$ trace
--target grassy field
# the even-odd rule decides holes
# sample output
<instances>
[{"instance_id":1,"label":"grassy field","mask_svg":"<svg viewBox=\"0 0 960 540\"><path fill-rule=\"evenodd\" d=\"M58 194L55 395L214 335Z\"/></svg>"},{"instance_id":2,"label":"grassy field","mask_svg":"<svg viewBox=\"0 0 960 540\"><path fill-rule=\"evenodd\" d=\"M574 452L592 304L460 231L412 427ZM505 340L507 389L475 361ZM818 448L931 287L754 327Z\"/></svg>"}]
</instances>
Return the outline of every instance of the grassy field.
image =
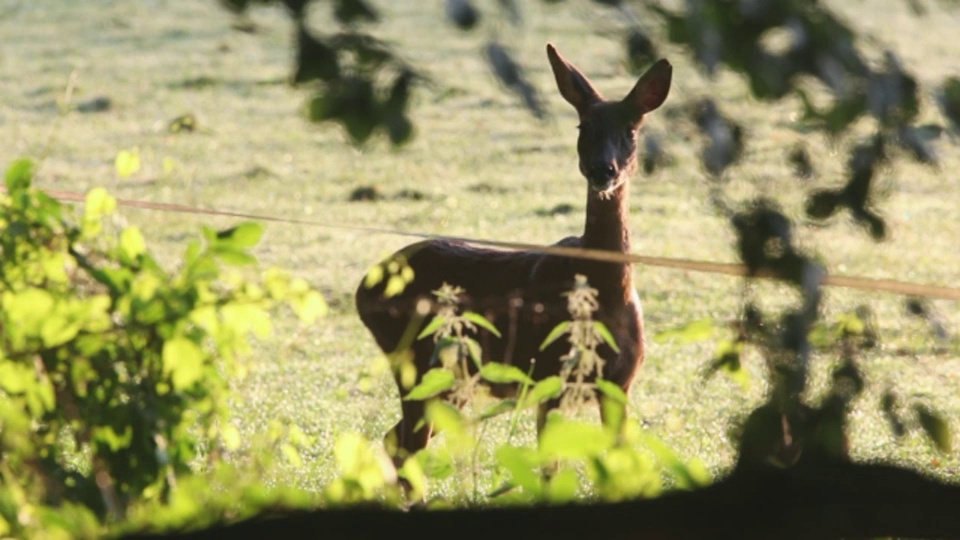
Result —
<instances>
[{"instance_id":1,"label":"grassy field","mask_svg":"<svg viewBox=\"0 0 960 540\"><path fill-rule=\"evenodd\" d=\"M42 188L81 191L104 185L117 197L194 205L243 212L481 238L547 243L581 232L585 185L576 168L574 111L556 94L543 46L551 40L610 96L627 92L635 80L623 67L618 18L581 0L549 8L539 2L528 3L526 29L503 35L547 99L553 118L539 123L495 83L480 54L483 34L462 34L444 21L440 3L376 1L386 15L379 31L437 82L417 92L412 113L418 129L416 140L398 152L379 139L361 150L350 146L337 126L309 124L302 112L307 93L286 84L292 67L291 24L280 9L254 10L256 34L231 30L232 17L214 1L33 2L8 0L0 5L0 31L6 45L0 53L0 164L24 155L40 161L38 183ZM803 193L811 187L840 184L847 159L832 143L798 129L794 101L764 107L752 100L739 80L726 73L711 81L701 76L683 49L665 49L676 69L667 108L648 119L647 130L661 135L674 164L634 179L631 204L634 250L642 254L734 262L733 231L709 209L708 183L697 158L700 142L688 120L668 120L668 110L709 94L749 128L748 154L730 174L728 192L742 201L760 193L776 196L799 222L798 241L822 256L831 272L943 284L960 284L960 185L956 178L960 155L954 144L942 141L939 171L902 161L882 175L890 190L882 206L893 236L879 245L843 215L828 229L802 222ZM314 327L298 329L291 319L278 320L276 340L258 348L250 378L239 386L236 422L246 436L261 433L272 418L295 423L318 439L301 468L286 465L270 480L318 488L335 474L330 446L338 434L352 429L378 440L399 414L396 391L353 307L352 292L369 266L410 239L331 228L270 224L257 254L264 265L290 269L323 291L333 310ZM879 393L890 385L906 396L922 395L960 429L960 313L955 302L932 302L952 338L937 342L923 321L907 316L901 296L830 289L826 296L826 319L865 303L874 310L882 341L861 363L872 384L850 417L853 452L858 459L903 462L944 477L960 479L959 455L939 455L918 433L895 441L878 407ZM748 359L754 385L746 392L729 380L701 378L715 345L649 339L648 359L632 392L632 415L684 455L700 457L714 473L727 469L735 456L727 433L731 423L762 400L765 392L759 358ZM877 10L870 1L833 2L856 27L899 52L905 64L929 89L960 69L960 50L954 37L959 12L941 13L936 3L924 19L911 16L904 1ZM742 283L732 278L637 266L636 281L651 335L702 318L731 319L739 307ZM149 242L171 267L202 223L227 228L234 220L124 208L121 220L141 226ZM800 140L812 150L820 175L805 184L792 176L784 156ZM118 179L112 162L118 151L138 147L144 168L130 179ZM169 134L167 122L187 112L197 116L198 133ZM817 355L811 399L817 399L834 358ZM76 106L104 96L111 101L107 111L86 113L62 108L67 98ZM757 288L770 306L793 298L787 289L764 283ZM485 432L481 458L504 436L507 426L497 422ZM349 202L351 191L373 185L384 197L374 202ZM924 95L921 120L942 122L931 95ZM520 441L533 442L532 414ZM549 212L562 203L573 207L570 213Z\"/></svg>"}]
</instances>

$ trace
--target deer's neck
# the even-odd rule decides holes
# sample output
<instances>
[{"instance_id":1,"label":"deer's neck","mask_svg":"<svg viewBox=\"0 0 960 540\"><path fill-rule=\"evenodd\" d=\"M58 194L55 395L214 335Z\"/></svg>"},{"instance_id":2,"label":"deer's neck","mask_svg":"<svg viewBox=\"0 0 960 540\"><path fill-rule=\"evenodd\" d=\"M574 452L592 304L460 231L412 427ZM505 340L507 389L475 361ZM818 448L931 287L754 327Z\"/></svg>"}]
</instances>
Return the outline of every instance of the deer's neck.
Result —
<instances>
[{"instance_id":1,"label":"deer's neck","mask_svg":"<svg viewBox=\"0 0 960 540\"><path fill-rule=\"evenodd\" d=\"M626 181L606 197L601 197L588 187L586 218L584 232L580 242L583 248L629 253L631 247L628 217L628 189ZM599 291L601 304L612 308L618 305L625 305L631 301L633 293L632 265L627 263L614 263L584 260L582 269L587 276L589 283Z\"/></svg>"},{"instance_id":2,"label":"deer's neck","mask_svg":"<svg viewBox=\"0 0 960 540\"><path fill-rule=\"evenodd\" d=\"M628 219L627 184L626 181L604 198L588 187L585 227L582 239L583 247L587 248L621 252L625 253L630 251L630 235Z\"/></svg>"}]
</instances>

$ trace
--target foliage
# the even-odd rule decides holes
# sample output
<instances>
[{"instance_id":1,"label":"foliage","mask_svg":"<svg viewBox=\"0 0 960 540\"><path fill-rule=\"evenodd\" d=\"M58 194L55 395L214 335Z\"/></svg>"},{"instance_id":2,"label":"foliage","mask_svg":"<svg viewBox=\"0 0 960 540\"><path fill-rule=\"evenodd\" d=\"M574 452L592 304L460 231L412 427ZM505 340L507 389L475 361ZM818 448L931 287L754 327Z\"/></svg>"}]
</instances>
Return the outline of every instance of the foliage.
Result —
<instances>
[{"instance_id":1,"label":"foliage","mask_svg":"<svg viewBox=\"0 0 960 540\"><path fill-rule=\"evenodd\" d=\"M510 413L513 428L521 411L560 398L560 410L549 413L535 449L511 444L513 430L505 443L498 445L494 455L504 481L488 490L491 500L504 504L572 501L586 496L612 501L659 495L664 476L685 489L709 484L709 476L699 461L684 462L665 444L626 420L627 397L619 387L602 379L603 362L595 348L603 342L617 348L608 330L592 316L598 308L597 291L588 285L584 276L578 275L572 290L567 293L571 321L562 322L546 337L541 349L566 334L571 345L560 374L536 381L516 367L495 362L481 363L480 345L470 336L480 325L499 337L499 331L474 312L456 313L462 289L446 284L434 292L439 306L435 319L421 330L420 339L433 335L438 367L429 370L404 399L428 400L426 419L447 436L447 448L431 446L406 462L416 464L418 481L424 484L415 490L417 497L424 492L427 481L461 473L469 465L466 460L483 423L500 414ZM481 379L489 383L519 385L518 398L497 400L474 418L466 418L457 408L437 399L440 395L459 406L477 393ZM573 413L599 395L604 413L604 426L567 419L562 412ZM472 478L475 502L478 490L476 478Z\"/></svg>"},{"instance_id":2,"label":"foliage","mask_svg":"<svg viewBox=\"0 0 960 540\"><path fill-rule=\"evenodd\" d=\"M304 282L277 270L267 270L258 282L222 267L247 267L257 261L248 251L258 243L263 229L256 223L244 223L223 231L204 228L204 243L190 241L179 269L165 271L148 251L142 231L132 225L114 233L110 220L118 202L102 188L91 189L78 221L57 201L32 186L32 163L22 159L6 170L6 194L0 201L0 336L3 342L0 365L0 528L3 535L29 536L62 528L68 536L93 536L102 524L121 521L135 505L168 504L197 495L184 493L183 477L217 467L222 455L239 447L241 437L230 423L226 404L232 382L244 376L251 337L266 338L272 330L270 314L277 305L288 304L303 322L311 323L327 309L322 297Z\"/></svg>"}]
</instances>

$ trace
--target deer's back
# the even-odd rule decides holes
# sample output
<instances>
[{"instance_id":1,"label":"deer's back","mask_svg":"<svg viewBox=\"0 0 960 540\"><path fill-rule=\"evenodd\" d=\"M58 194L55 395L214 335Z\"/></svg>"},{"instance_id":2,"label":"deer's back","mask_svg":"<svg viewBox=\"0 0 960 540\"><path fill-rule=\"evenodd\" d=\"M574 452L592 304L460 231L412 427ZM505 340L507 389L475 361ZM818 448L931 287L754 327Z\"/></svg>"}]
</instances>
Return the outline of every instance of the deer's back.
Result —
<instances>
[{"instance_id":1,"label":"deer's back","mask_svg":"<svg viewBox=\"0 0 960 540\"><path fill-rule=\"evenodd\" d=\"M361 283L356 296L358 313L385 352L395 351L405 332L419 332L433 316L429 314L409 330L418 300L432 298L432 292L446 283L460 287L464 290L459 309L474 311L490 320L502 334L499 338L481 329L475 336L482 348L485 360L510 363L526 371L532 358L538 358L533 374L536 380L557 373L559 358L570 349L566 340L560 339L544 351L540 351L539 346L555 325L570 319L564 295L572 286L575 273L584 271L579 260L530 252L517 252L486 249L444 240L428 240L411 245L400 251L414 273L414 280L402 293L390 298L383 297L384 283L368 289ZM608 361L605 376L624 387L628 386L643 357L642 322L635 293L630 291L634 302L608 309L602 307L598 317L615 334L620 350L619 354L603 344L598 352ZM430 358L431 341L426 339L412 344L419 358ZM570 237L558 243L565 246L579 246L579 237Z\"/></svg>"}]
</instances>

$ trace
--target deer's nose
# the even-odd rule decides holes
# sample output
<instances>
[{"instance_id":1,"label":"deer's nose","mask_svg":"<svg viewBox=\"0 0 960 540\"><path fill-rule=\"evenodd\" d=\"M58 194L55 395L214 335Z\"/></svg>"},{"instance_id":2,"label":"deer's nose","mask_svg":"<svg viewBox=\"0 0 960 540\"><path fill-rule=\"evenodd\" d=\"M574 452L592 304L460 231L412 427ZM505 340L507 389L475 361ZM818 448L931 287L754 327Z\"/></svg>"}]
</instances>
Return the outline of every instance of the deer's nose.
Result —
<instances>
[{"instance_id":1,"label":"deer's nose","mask_svg":"<svg viewBox=\"0 0 960 540\"><path fill-rule=\"evenodd\" d=\"M602 164L594 165L589 170L589 176L592 181L596 183L603 183L608 182L616 178L617 174L617 169L612 163L604 163Z\"/></svg>"}]
</instances>

